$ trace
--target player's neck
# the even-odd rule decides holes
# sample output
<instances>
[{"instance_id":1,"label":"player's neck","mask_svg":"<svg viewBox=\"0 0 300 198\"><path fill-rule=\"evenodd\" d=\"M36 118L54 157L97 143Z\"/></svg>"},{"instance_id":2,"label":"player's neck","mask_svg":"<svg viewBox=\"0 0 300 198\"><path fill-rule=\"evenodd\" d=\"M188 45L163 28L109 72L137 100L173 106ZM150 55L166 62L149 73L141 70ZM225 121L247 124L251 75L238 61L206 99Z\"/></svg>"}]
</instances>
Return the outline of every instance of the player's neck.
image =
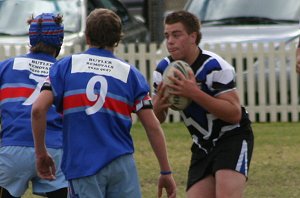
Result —
<instances>
[{"instance_id":1,"label":"player's neck","mask_svg":"<svg viewBox=\"0 0 300 198\"><path fill-rule=\"evenodd\" d=\"M192 65L195 61L199 55L200 51L200 48L199 50L198 46L194 48L190 51L189 55L185 61L190 65Z\"/></svg>"},{"instance_id":2,"label":"player's neck","mask_svg":"<svg viewBox=\"0 0 300 198\"><path fill-rule=\"evenodd\" d=\"M114 50L114 47L105 47L101 49L103 49L109 51L111 51L113 54ZM99 48L99 46L91 45L90 44L89 48Z\"/></svg>"}]
</instances>

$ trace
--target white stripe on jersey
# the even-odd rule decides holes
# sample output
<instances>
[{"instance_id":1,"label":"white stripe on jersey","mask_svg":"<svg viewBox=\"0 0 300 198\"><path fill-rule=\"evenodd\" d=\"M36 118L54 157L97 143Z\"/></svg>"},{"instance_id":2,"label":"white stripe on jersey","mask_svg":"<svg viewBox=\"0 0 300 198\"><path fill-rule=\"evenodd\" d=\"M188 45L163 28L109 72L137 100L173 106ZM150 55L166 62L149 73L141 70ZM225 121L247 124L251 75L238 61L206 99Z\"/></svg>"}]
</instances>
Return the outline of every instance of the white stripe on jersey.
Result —
<instances>
[{"instance_id":1,"label":"white stripe on jersey","mask_svg":"<svg viewBox=\"0 0 300 198\"><path fill-rule=\"evenodd\" d=\"M195 120L190 117L188 118L186 118L185 114L181 111L180 110L180 114L182 117L184 122L187 127L192 126L198 130L196 131L198 131L203 135L203 139L207 140L210 136L212 132L213 122L216 118L216 117L211 114L207 114L208 128L208 130L206 130L199 125Z\"/></svg>"}]
</instances>

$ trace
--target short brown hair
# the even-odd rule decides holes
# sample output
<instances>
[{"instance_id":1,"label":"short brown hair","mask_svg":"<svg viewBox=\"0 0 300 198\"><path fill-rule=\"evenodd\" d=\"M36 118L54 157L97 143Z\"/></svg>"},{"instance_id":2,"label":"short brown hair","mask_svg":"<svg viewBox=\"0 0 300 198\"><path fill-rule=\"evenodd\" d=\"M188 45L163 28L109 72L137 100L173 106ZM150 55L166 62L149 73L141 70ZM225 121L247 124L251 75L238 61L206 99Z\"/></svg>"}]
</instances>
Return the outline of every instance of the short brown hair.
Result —
<instances>
[{"instance_id":1,"label":"short brown hair","mask_svg":"<svg viewBox=\"0 0 300 198\"><path fill-rule=\"evenodd\" d=\"M194 32L198 33L197 34L196 44L198 45L199 44L201 39L200 26L200 21L196 16L189 12L181 10L182 11L175 11L167 15L165 19L165 24L171 24L178 23L178 22L183 24L188 34L190 34Z\"/></svg>"},{"instance_id":2,"label":"short brown hair","mask_svg":"<svg viewBox=\"0 0 300 198\"><path fill-rule=\"evenodd\" d=\"M85 32L86 36L90 39L91 45L96 46L100 48L109 47L116 47L121 39L122 37L122 25L121 20L117 14L110 10L102 8L99 8L92 11L87 18L86 23L86 28Z\"/></svg>"},{"instance_id":3,"label":"short brown hair","mask_svg":"<svg viewBox=\"0 0 300 198\"><path fill-rule=\"evenodd\" d=\"M30 47L30 51L34 53L44 53L52 55L55 53L57 54L57 53L61 50L53 46L48 45L42 42L40 42L34 46L32 46Z\"/></svg>"}]
</instances>

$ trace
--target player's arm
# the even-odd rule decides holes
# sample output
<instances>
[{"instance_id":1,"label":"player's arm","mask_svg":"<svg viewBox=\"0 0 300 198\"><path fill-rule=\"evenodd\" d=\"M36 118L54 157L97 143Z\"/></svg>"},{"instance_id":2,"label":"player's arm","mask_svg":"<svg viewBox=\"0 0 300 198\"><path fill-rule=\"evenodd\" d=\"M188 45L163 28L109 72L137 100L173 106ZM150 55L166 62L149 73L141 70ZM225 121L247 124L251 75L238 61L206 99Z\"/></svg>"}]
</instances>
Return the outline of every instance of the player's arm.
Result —
<instances>
[{"instance_id":1,"label":"player's arm","mask_svg":"<svg viewBox=\"0 0 300 198\"><path fill-rule=\"evenodd\" d=\"M196 83L194 74L190 70L189 75L189 79L186 79L181 72L175 71L178 78L170 77L175 84L173 85L168 85L174 90L169 93L182 96L189 98L205 109L212 114L220 119L230 123L238 123L241 118L241 107L238 95L235 89L225 92L215 97L209 95L200 89Z\"/></svg>"},{"instance_id":2,"label":"player's arm","mask_svg":"<svg viewBox=\"0 0 300 198\"><path fill-rule=\"evenodd\" d=\"M170 171L171 169L168 160L167 152L166 148L165 139L162 129L158 120L155 116L152 110L153 109L143 109L139 111L138 110L137 114L142 124L146 131L147 135L148 138L156 156L159 162L160 168L163 171Z\"/></svg>"},{"instance_id":3,"label":"player's arm","mask_svg":"<svg viewBox=\"0 0 300 198\"><path fill-rule=\"evenodd\" d=\"M47 124L46 117L48 110L51 106L53 102L53 96L52 91L47 90L43 90L40 94L36 101L33 103L31 116L32 128L32 129L34 140L36 159L37 169L40 177L51 180L56 178L55 177L55 165L52 159L48 153L46 148L45 141L46 126Z\"/></svg>"},{"instance_id":4,"label":"player's arm","mask_svg":"<svg viewBox=\"0 0 300 198\"><path fill-rule=\"evenodd\" d=\"M242 113L238 95L235 89L221 94L215 97L213 97L198 89L198 91L194 93L191 93L191 99L215 116L224 121L231 123L237 123L240 121Z\"/></svg>"},{"instance_id":5,"label":"player's arm","mask_svg":"<svg viewBox=\"0 0 300 198\"><path fill-rule=\"evenodd\" d=\"M158 71L155 70L153 73L153 86L154 90L152 95L153 107L154 112L160 123L163 123L164 122L166 118L168 113L168 109L170 106L169 102L168 101L168 97L164 95L164 92L166 87L162 81L162 73Z\"/></svg>"},{"instance_id":6,"label":"player's arm","mask_svg":"<svg viewBox=\"0 0 300 198\"><path fill-rule=\"evenodd\" d=\"M300 37L299 35L299 40L296 52L296 70L299 75L300 73Z\"/></svg>"},{"instance_id":7,"label":"player's arm","mask_svg":"<svg viewBox=\"0 0 300 198\"><path fill-rule=\"evenodd\" d=\"M152 109L142 109L137 112L137 115L139 119L144 127L146 131L147 136L154 152L159 163L160 169L163 173L167 173L172 170L171 169L168 159L166 146L164 134L159 122L154 113ZM158 193L159 197L161 196L162 192L162 188L165 188L169 197L176 197L176 185L174 180L172 174L165 174L167 175L162 174L159 179L158 189L159 187Z\"/></svg>"},{"instance_id":8,"label":"player's arm","mask_svg":"<svg viewBox=\"0 0 300 198\"><path fill-rule=\"evenodd\" d=\"M160 123L162 123L164 122L166 118L168 113L168 109L170 105L168 101L168 97L163 95L165 88L166 87L162 84L164 83L160 83L157 88L156 94L153 94L152 98L153 102L153 108L155 115L158 119Z\"/></svg>"}]
</instances>

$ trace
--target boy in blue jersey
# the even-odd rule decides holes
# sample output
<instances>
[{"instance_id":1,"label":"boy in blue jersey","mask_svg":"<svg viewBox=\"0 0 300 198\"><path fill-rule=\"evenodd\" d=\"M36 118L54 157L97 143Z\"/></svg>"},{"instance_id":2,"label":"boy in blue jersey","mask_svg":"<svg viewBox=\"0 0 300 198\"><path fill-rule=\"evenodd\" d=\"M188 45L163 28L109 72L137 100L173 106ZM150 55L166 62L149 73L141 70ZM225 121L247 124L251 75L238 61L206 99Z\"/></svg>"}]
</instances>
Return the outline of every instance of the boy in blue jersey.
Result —
<instances>
[{"instance_id":1,"label":"boy in blue jersey","mask_svg":"<svg viewBox=\"0 0 300 198\"><path fill-rule=\"evenodd\" d=\"M67 197L67 188L68 184L60 168L56 169L56 180L50 181L38 177L35 165L35 155L34 144L31 125L31 108L39 93L43 83L49 72L51 65L56 61L56 57L59 53L63 41L64 33L61 16L50 13L44 13L36 17L28 20L29 24L30 53L5 60L0 63L0 93L1 127L0 158L0 198L5 198L20 197L24 194L31 180L33 193L51 198ZM53 106L47 114L46 145L49 152L53 157L57 167L60 167L62 156L62 116L56 112Z\"/></svg>"},{"instance_id":2,"label":"boy in blue jersey","mask_svg":"<svg viewBox=\"0 0 300 198\"><path fill-rule=\"evenodd\" d=\"M40 176L46 179L51 179L55 178L54 166L45 146L44 140L46 121L46 112L53 103L58 111L64 114L63 128L64 140L64 151L62 168L70 185L70 197L107 198L140 198L141 194L136 167L133 155L134 147L130 131L132 124L131 113L135 112L145 129L160 166L161 172L158 184L158 196L162 196L162 188L166 189L168 197L176 197L176 187L168 160L163 132L157 119L154 114L149 93L150 89L143 75L134 67L114 55L114 49L118 44L122 35L122 27L120 18L112 11L107 9L94 9L87 18L85 35L89 49L82 53L66 57L57 62L50 70L49 79L43 86L43 90L34 104L32 110L32 123L37 157L37 168Z\"/></svg>"},{"instance_id":3,"label":"boy in blue jersey","mask_svg":"<svg viewBox=\"0 0 300 198\"><path fill-rule=\"evenodd\" d=\"M176 72L177 78L170 78L175 84L170 86L173 94L189 98L193 101L187 108L180 112L181 117L191 135L193 142L191 149L192 153L191 161L188 174L187 189L187 198L208 198L223 197L238 198L242 197L246 182L253 148L253 134L250 121L246 112L240 103L235 84L235 72L232 66L219 56L214 53L199 48L198 45L201 39L200 27L200 23L196 16L186 11L177 11L166 16L164 32L167 48L170 55L159 62L153 74L154 90L153 97L154 105L154 111L160 122L164 122L170 105L167 96L162 95L166 86L162 82L162 75L169 63L175 60L182 60L188 63L194 72L189 72L189 78L185 79L182 73Z\"/></svg>"}]
</instances>

